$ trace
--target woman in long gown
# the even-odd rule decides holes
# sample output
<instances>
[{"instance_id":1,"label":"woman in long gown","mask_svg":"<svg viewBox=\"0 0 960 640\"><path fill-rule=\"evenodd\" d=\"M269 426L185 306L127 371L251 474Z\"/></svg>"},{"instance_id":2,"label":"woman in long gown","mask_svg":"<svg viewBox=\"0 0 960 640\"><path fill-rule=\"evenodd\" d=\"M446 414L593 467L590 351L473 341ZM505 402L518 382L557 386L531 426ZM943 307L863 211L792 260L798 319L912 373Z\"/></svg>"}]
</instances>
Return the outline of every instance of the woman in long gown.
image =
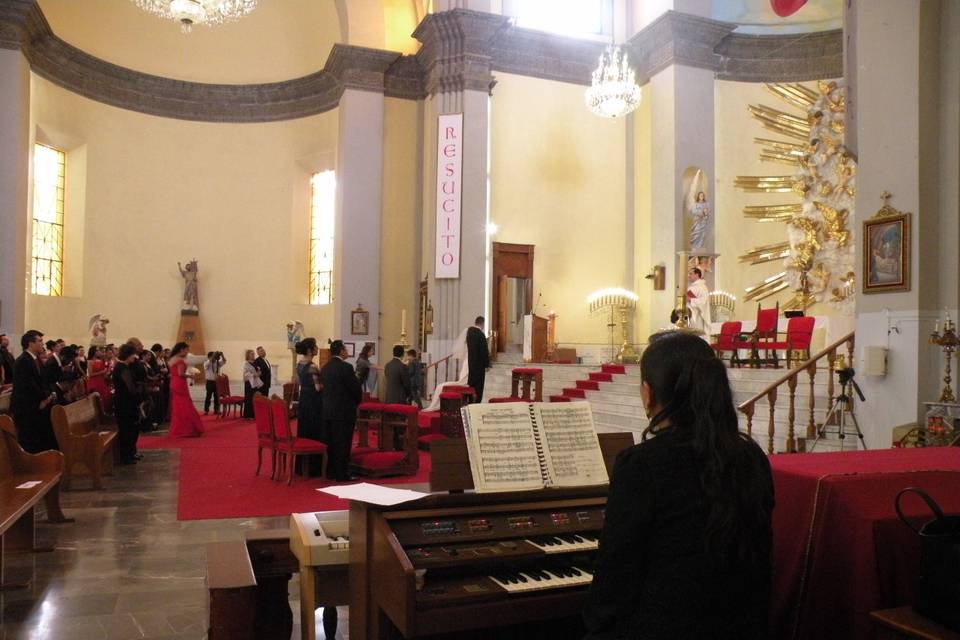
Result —
<instances>
[{"instance_id":1,"label":"woman in long gown","mask_svg":"<svg viewBox=\"0 0 960 640\"><path fill-rule=\"evenodd\" d=\"M186 358L188 351L188 345L184 342L179 342L173 347L169 366L170 372L170 420L169 437L196 437L201 435L203 431L201 419L191 399L187 382L187 365Z\"/></svg>"},{"instance_id":2,"label":"woman in long gown","mask_svg":"<svg viewBox=\"0 0 960 640\"><path fill-rule=\"evenodd\" d=\"M297 433L298 437L314 439L326 443L326 438L323 430L321 388L319 370L313 359L318 353L317 341L313 338L307 338L295 344L295 350L301 357L297 367L297 372L299 384L298 419Z\"/></svg>"},{"instance_id":3,"label":"woman in long gown","mask_svg":"<svg viewBox=\"0 0 960 640\"><path fill-rule=\"evenodd\" d=\"M102 348L95 346L91 346L89 350L87 362L87 372L86 389L89 394L95 392L99 394L104 407L106 407L109 400L110 390L107 371L106 364L103 358L103 352Z\"/></svg>"}]
</instances>

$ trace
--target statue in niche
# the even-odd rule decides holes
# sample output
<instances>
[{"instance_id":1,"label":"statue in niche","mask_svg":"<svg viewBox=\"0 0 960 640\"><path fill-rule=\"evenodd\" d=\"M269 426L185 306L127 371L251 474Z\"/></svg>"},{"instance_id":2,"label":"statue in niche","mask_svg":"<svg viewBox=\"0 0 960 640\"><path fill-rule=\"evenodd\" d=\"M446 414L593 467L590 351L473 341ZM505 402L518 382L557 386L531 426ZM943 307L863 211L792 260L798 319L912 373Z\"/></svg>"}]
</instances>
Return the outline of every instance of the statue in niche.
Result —
<instances>
[{"instance_id":1,"label":"statue in niche","mask_svg":"<svg viewBox=\"0 0 960 640\"><path fill-rule=\"evenodd\" d=\"M184 280L184 292L183 296L182 311L199 312L198 289L198 269L197 260L193 259L184 267L178 262L178 266L180 273Z\"/></svg>"},{"instance_id":2,"label":"statue in niche","mask_svg":"<svg viewBox=\"0 0 960 640\"><path fill-rule=\"evenodd\" d=\"M702 171L698 170L690 184L686 199L686 213L690 220L689 235L689 248L694 251L704 249L706 243L710 219L710 209L706 195L706 180Z\"/></svg>"}]
</instances>

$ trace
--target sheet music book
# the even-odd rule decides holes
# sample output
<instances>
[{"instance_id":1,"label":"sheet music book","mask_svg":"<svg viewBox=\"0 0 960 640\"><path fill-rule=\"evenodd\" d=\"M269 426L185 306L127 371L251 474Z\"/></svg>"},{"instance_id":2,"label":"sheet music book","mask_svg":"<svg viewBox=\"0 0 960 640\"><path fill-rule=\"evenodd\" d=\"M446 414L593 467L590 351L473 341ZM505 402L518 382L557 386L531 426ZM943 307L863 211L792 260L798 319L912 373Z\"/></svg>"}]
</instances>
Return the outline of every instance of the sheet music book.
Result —
<instances>
[{"instance_id":1,"label":"sheet music book","mask_svg":"<svg viewBox=\"0 0 960 640\"><path fill-rule=\"evenodd\" d=\"M474 486L477 492L519 491L549 487L573 487L605 484L609 482L589 402L564 403L514 403L470 404L461 409Z\"/></svg>"}]
</instances>

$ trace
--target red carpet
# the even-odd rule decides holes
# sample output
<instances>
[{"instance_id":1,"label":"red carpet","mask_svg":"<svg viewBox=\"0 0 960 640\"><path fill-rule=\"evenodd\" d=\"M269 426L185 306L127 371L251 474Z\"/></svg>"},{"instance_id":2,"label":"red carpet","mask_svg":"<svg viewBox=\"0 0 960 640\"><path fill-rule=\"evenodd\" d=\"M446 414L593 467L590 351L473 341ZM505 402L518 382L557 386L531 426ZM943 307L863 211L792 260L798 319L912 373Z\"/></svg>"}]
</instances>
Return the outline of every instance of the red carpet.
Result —
<instances>
[{"instance_id":1,"label":"red carpet","mask_svg":"<svg viewBox=\"0 0 960 640\"><path fill-rule=\"evenodd\" d=\"M335 510L348 508L348 502L315 490L333 483L321 478L305 479L295 474L292 486L269 479L270 461L266 451L260 477L256 475L256 433L254 423L249 421L204 417L205 434L201 437L176 439L163 436L141 436L138 445L141 450L180 448L180 467L178 509L178 520L278 516L286 516L293 512ZM420 468L416 475L370 480L379 484L427 483L429 478L430 455L420 451Z\"/></svg>"}]
</instances>

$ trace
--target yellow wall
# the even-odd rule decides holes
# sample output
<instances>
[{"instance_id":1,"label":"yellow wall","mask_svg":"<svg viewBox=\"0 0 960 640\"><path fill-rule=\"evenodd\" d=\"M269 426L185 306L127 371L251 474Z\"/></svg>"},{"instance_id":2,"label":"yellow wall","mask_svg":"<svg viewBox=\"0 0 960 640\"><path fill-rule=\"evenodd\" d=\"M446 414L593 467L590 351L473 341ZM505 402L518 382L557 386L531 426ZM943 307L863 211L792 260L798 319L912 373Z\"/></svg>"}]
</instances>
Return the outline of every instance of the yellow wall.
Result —
<instances>
[{"instance_id":1,"label":"yellow wall","mask_svg":"<svg viewBox=\"0 0 960 640\"><path fill-rule=\"evenodd\" d=\"M651 173L653 153L650 137L652 123L648 84L643 89L642 102L633 115L634 135L635 227L634 231L635 279L633 289L639 296L634 322L633 342L638 343L645 343L649 335L663 323L654 323L650 313L653 290L653 281L645 278L652 268L650 235L652 218L651 197L652 188Z\"/></svg>"},{"instance_id":2,"label":"yellow wall","mask_svg":"<svg viewBox=\"0 0 960 640\"><path fill-rule=\"evenodd\" d=\"M199 259L201 310L207 349L223 350L228 358L228 374L238 376L243 348L262 343L278 364L288 364L284 324L293 318L304 322L308 333L324 341L332 330L332 309L307 305L309 175L334 166L337 135L337 110L301 120L264 124L210 124L160 118L118 109L80 97L33 75L32 82L32 119L38 138L66 149L68 191L83 177L83 192L74 196L85 202L81 234L70 228L71 210L66 211L67 239L82 237L82 260L65 264L66 271L80 270L82 286L61 299L28 295L26 325L85 345L88 318L98 312L110 317L109 336L116 343L136 334L146 342L172 343L176 336L183 287L176 263ZM81 151L85 176L69 173Z\"/></svg>"},{"instance_id":3,"label":"yellow wall","mask_svg":"<svg viewBox=\"0 0 960 640\"><path fill-rule=\"evenodd\" d=\"M380 321L381 345L380 362L389 361L389 349L400 340L401 328L401 311L406 310L407 343L416 344L418 298L418 283L423 274L418 274L419 262L419 203L418 126L420 107L417 102L389 98L385 100L384 128L383 204L380 261Z\"/></svg>"},{"instance_id":4,"label":"yellow wall","mask_svg":"<svg viewBox=\"0 0 960 640\"><path fill-rule=\"evenodd\" d=\"M561 343L608 343L607 319L589 317L586 297L598 288L624 285L625 262L625 126L623 120L609 120L595 116L586 109L581 86L498 73L491 108L491 220L500 227L493 241L535 245L534 303L542 292L541 315L553 309L559 315L557 339Z\"/></svg>"}]
</instances>

